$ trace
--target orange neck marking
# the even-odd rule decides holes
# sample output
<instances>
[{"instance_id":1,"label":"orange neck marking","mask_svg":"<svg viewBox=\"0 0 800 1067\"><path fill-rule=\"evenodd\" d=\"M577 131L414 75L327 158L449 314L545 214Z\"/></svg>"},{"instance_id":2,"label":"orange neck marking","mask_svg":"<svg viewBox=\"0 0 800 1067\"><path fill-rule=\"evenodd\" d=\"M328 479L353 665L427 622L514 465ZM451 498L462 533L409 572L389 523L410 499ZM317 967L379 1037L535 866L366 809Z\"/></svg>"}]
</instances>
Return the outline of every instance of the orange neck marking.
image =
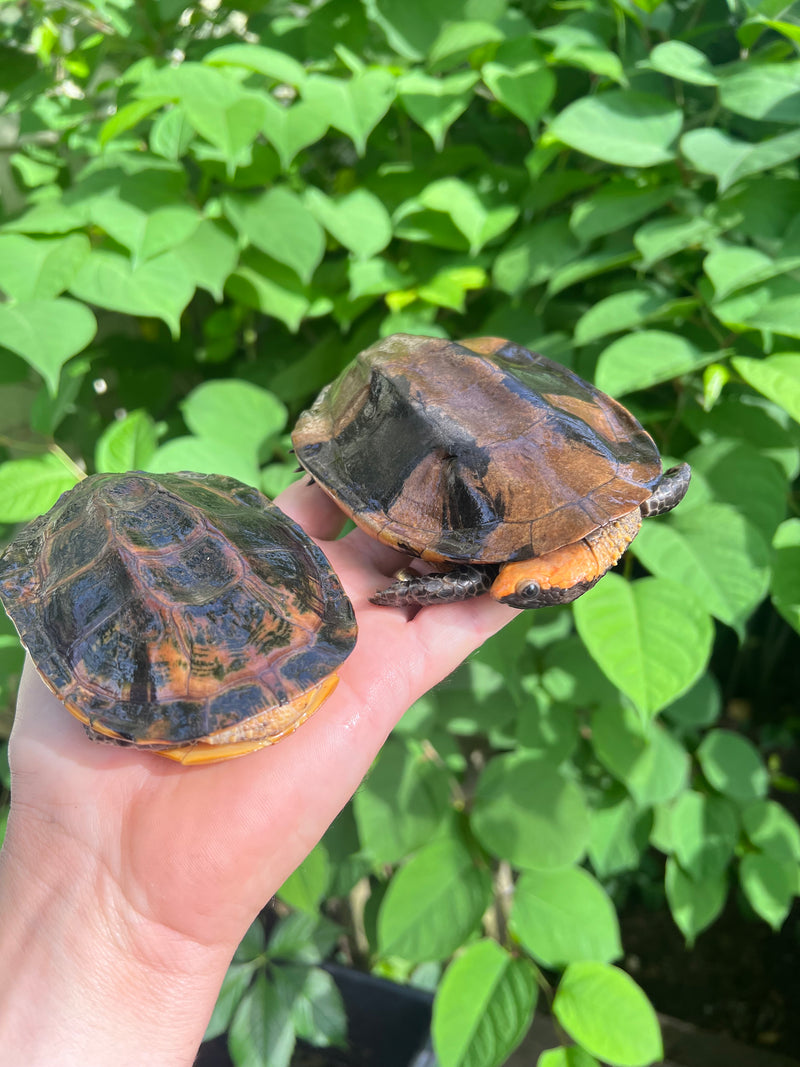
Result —
<instances>
[{"instance_id":1,"label":"orange neck marking","mask_svg":"<svg viewBox=\"0 0 800 1067\"><path fill-rule=\"evenodd\" d=\"M542 589L568 589L579 583L594 582L619 560L640 528L642 519L639 507L629 513L600 528L582 540L536 558L505 565L491 587L491 595L497 599L514 593L518 583L536 581Z\"/></svg>"}]
</instances>

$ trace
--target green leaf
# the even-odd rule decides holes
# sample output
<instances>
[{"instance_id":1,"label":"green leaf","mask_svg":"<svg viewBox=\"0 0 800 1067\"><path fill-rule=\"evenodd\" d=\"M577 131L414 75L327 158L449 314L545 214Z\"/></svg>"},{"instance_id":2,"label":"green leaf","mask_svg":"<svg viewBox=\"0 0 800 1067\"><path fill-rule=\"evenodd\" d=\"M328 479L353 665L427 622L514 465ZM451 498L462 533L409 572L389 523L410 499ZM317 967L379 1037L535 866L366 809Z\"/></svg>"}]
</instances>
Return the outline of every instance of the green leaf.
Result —
<instances>
[{"instance_id":1,"label":"green leaf","mask_svg":"<svg viewBox=\"0 0 800 1067\"><path fill-rule=\"evenodd\" d=\"M392 238L392 226L390 217L380 200L366 189L358 189L335 201L316 188L309 188L305 195L306 204L321 225L343 246L353 252L358 259L368 260L384 249Z\"/></svg>"},{"instance_id":2,"label":"green leaf","mask_svg":"<svg viewBox=\"0 0 800 1067\"><path fill-rule=\"evenodd\" d=\"M575 603L574 612L578 631L589 651L611 682L631 698L642 713L650 717L688 690L706 668L711 649L714 628L710 618L699 602L683 586L662 578L648 578L628 583L617 574L610 574Z\"/></svg>"},{"instance_id":3,"label":"green leaf","mask_svg":"<svg viewBox=\"0 0 800 1067\"><path fill-rule=\"evenodd\" d=\"M377 866L397 862L430 840L451 812L449 775L443 768L420 753L409 750L405 744L392 738L384 746L371 772L354 797L353 806L362 848Z\"/></svg>"},{"instance_id":4,"label":"green leaf","mask_svg":"<svg viewBox=\"0 0 800 1067\"><path fill-rule=\"evenodd\" d=\"M347 1035L347 1016L341 994L332 976L318 967L305 968L285 967L277 971L276 980L285 1001L291 997L291 1017L298 1037L318 1048L334 1046L345 1047Z\"/></svg>"},{"instance_id":5,"label":"green leaf","mask_svg":"<svg viewBox=\"0 0 800 1067\"><path fill-rule=\"evenodd\" d=\"M348 81L317 74L308 77L302 90L304 98L315 106L326 117L329 124L343 133L353 141L359 156L364 156L369 135L388 110L394 98L396 90L395 79L388 70L380 68L370 68L352 76Z\"/></svg>"},{"instance_id":6,"label":"green leaf","mask_svg":"<svg viewBox=\"0 0 800 1067\"><path fill-rule=\"evenodd\" d=\"M172 252L181 262L186 272L197 287L207 290L218 302L222 302L224 282L236 267L239 256L239 250L235 241L222 225L211 220L202 220L190 237L173 248Z\"/></svg>"},{"instance_id":7,"label":"green leaf","mask_svg":"<svg viewBox=\"0 0 800 1067\"><path fill-rule=\"evenodd\" d=\"M314 848L297 868L286 880L278 891L278 895L282 901L292 907L305 912L316 913L322 898L327 892L331 877L331 866L327 852L321 843Z\"/></svg>"},{"instance_id":8,"label":"green leaf","mask_svg":"<svg viewBox=\"0 0 800 1067\"><path fill-rule=\"evenodd\" d=\"M613 271L626 266L637 260L637 254L633 251L620 253L616 252L602 252L585 255L579 260L569 263L562 267L556 269L550 277L547 286L547 293L549 297L557 294L569 287L601 274Z\"/></svg>"},{"instance_id":9,"label":"green leaf","mask_svg":"<svg viewBox=\"0 0 800 1067\"><path fill-rule=\"evenodd\" d=\"M658 95L628 90L611 90L592 96L586 96L567 105L550 125L550 133L569 146L594 158L622 166L650 167L673 159L675 155L675 142L680 132L683 119L682 111Z\"/></svg>"},{"instance_id":10,"label":"green leaf","mask_svg":"<svg viewBox=\"0 0 800 1067\"><path fill-rule=\"evenodd\" d=\"M482 67L481 75L486 85L500 103L530 127L534 127L542 117L553 100L556 88L556 79L551 70L543 64L533 62L510 68L499 63L489 62Z\"/></svg>"},{"instance_id":11,"label":"green leaf","mask_svg":"<svg viewBox=\"0 0 800 1067\"><path fill-rule=\"evenodd\" d=\"M606 47L606 37L602 32L598 32L594 27L602 24L598 20L593 23L590 16L582 20L579 15L573 18L567 17L563 21L539 30L537 36L553 44L553 50L548 59L552 62L585 69L603 78L609 78L621 84L626 84L625 73L619 56Z\"/></svg>"},{"instance_id":12,"label":"green leaf","mask_svg":"<svg viewBox=\"0 0 800 1067\"><path fill-rule=\"evenodd\" d=\"M295 1043L295 1030L291 1014L291 1006L284 1001L275 985L269 983L261 972L241 1001L233 1019L228 1038L228 1045L231 1056L238 1067L289 1067Z\"/></svg>"},{"instance_id":13,"label":"green leaf","mask_svg":"<svg viewBox=\"0 0 800 1067\"><path fill-rule=\"evenodd\" d=\"M570 217L570 227L579 240L589 242L597 237L615 233L655 212L670 200L676 189L671 185L660 185L641 188L635 179L617 178L600 187L595 193L575 204Z\"/></svg>"},{"instance_id":14,"label":"green leaf","mask_svg":"<svg viewBox=\"0 0 800 1067\"><path fill-rule=\"evenodd\" d=\"M792 337L800 337L800 284L792 277L778 277L765 284L743 292L713 305L712 309L717 318L727 326L736 330L755 329L783 334Z\"/></svg>"},{"instance_id":15,"label":"green leaf","mask_svg":"<svg viewBox=\"0 0 800 1067\"><path fill-rule=\"evenodd\" d=\"M469 242L471 255L475 255L486 244L507 230L517 218L519 210L515 205L507 204L496 206L471 186L456 178L443 178L428 185L419 195L419 203L430 210L448 214L457 228Z\"/></svg>"},{"instance_id":16,"label":"green leaf","mask_svg":"<svg viewBox=\"0 0 800 1067\"><path fill-rule=\"evenodd\" d=\"M52 396L57 394L61 369L64 363L87 346L95 336L97 324L91 310L66 297L52 300L39 299L22 301L14 304L0 304L0 345L17 354L42 376Z\"/></svg>"},{"instance_id":17,"label":"green leaf","mask_svg":"<svg viewBox=\"0 0 800 1067\"><path fill-rule=\"evenodd\" d=\"M800 633L800 519L793 518L787 520L778 527L773 543L774 550L771 585L771 594L773 603L776 609L796 631Z\"/></svg>"},{"instance_id":18,"label":"green leaf","mask_svg":"<svg viewBox=\"0 0 800 1067\"><path fill-rule=\"evenodd\" d=\"M252 307L285 323L289 331L296 332L304 318L312 313L312 297L308 286L304 285L292 270L254 249L250 249L243 254L241 264L226 282L225 290L227 294L247 307ZM329 303L318 314L331 309Z\"/></svg>"},{"instance_id":19,"label":"green leaf","mask_svg":"<svg viewBox=\"0 0 800 1067\"><path fill-rule=\"evenodd\" d=\"M796 821L780 803L770 800L759 799L751 802L741 812L743 827L751 843L761 851L776 859L788 862L800 861L800 827Z\"/></svg>"},{"instance_id":20,"label":"green leaf","mask_svg":"<svg viewBox=\"0 0 800 1067\"><path fill-rule=\"evenodd\" d=\"M110 424L99 438L95 448L95 467L98 472L122 472L144 469L152 457L157 447L157 427L151 416L145 410L137 410Z\"/></svg>"},{"instance_id":21,"label":"green leaf","mask_svg":"<svg viewBox=\"0 0 800 1067\"><path fill-rule=\"evenodd\" d=\"M406 111L430 137L437 151L442 152L447 132L458 117L465 112L473 98L472 89L479 79L478 74L472 71L463 71L443 78L430 76L417 68L403 75L397 82L398 94Z\"/></svg>"},{"instance_id":22,"label":"green leaf","mask_svg":"<svg viewBox=\"0 0 800 1067\"><path fill-rule=\"evenodd\" d=\"M800 124L800 62L796 60L782 63L762 63L749 58L746 62L727 69L719 82L719 96L721 105L735 114L758 120L770 122L785 122L794 125Z\"/></svg>"},{"instance_id":23,"label":"green leaf","mask_svg":"<svg viewBox=\"0 0 800 1067\"><path fill-rule=\"evenodd\" d=\"M662 73L690 84L705 86L716 86L719 80L705 54L696 48L682 41L674 40L657 44L650 52L646 65Z\"/></svg>"},{"instance_id":24,"label":"green leaf","mask_svg":"<svg viewBox=\"0 0 800 1067\"><path fill-rule=\"evenodd\" d=\"M673 851L684 872L692 878L700 880L716 877L724 871L733 857L739 836L738 820L734 806L724 798L687 790L676 799L669 812L670 833L674 844Z\"/></svg>"},{"instance_id":25,"label":"green leaf","mask_svg":"<svg viewBox=\"0 0 800 1067\"><path fill-rule=\"evenodd\" d=\"M789 352L771 355L760 359L745 357L734 357L731 362L736 371L754 388L789 413L796 422L800 422L800 353Z\"/></svg>"},{"instance_id":26,"label":"green leaf","mask_svg":"<svg viewBox=\"0 0 800 1067\"><path fill-rule=\"evenodd\" d=\"M61 495L76 484L76 476L55 456L48 453L34 458L7 461L0 464L0 522L9 524L28 521L49 510Z\"/></svg>"},{"instance_id":27,"label":"green leaf","mask_svg":"<svg viewBox=\"0 0 800 1067\"><path fill-rule=\"evenodd\" d=\"M704 674L687 693L665 709L664 714L672 722L681 727L689 727L693 728L711 725L718 719L722 709L722 699L718 683L711 674Z\"/></svg>"},{"instance_id":28,"label":"green leaf","mask_svg":"<svg viewBox=\"0 0 800 1067\"><path fill-rule=\"evenodd\" d=\"M795 269L800 266L800 257L794 256L775 259L756 249L750 247L718 245L704 259L703 269L714 287L714 300L722 300L737 290Z\"/></svg>"},{"instance_id":29,"label":"green leaf","mask_svg":"<svg viewBox=\"0 0 800 1067\"><path fill-rule=\"evenodd\" d=\"M249 42L223 45L208 52L203 58L203 63L216 67L234 66L241 67L264 76L277 82L299 87L305 79L305 68L287 53Z\"/></svg>"},{"instance_id":30,"label":"green leaf","mask_svg":"<svg viewBox=\"0 0 800 1067\"><path fill-rule=\"evenodd\" d=\"M712 498L735 508L758 529L767 541L771 540L778 525L785 515L787 485L786 476L774 460L748 443L734 439L719 439L711 443L694 448L686 457L697 477L683 510L696 500L705 487L710 488Z\"/></svg>"},{"instance_id":31,"label":"green leaf","mask_svg":"<svg viewBox=\"0 0 800 1067\"><path fill-rule=\"evenodd\" d=\"M640 988L626 973L615 967L601 962L579 962L568 967L559 985L553 1004L553 1014L568 1034L593 1055L615 1067L643 1067L663 1058L663 1049L658 1022L650 1002Z\"/></svg>"},{"instance_id":32,"label":"green leaf","mask_svg":"<svg viewBox=\"0 0 800 1067\"><path fill-rule=\"evenodd\" d=\"M635 554L654 575L677 580L698 597L710 613L731 627L739 629L766 595L770 583L769 548L761 533L734 507L726 504L704 503L678 510L665 521L645 523L635 543Z\"/></svg>"},{"instance_id":33,"label":"green leaf","mask_svg":"<svg viewBox=\"0 0 800 1067\"><path fill-rule=\"evenodd\" d=\"M0 237L0 288L8 297L20 301L39 299L49 300L56 297L67 288L78 269L90 252L89 239L83 234L72 234L56 240L36 240L19 234L3 233Z\"/></svg>"},{"instance_id":34,"label":"green leaf","mask_svg":"<svg viewBox=\"0 0 800 1067\"><path fill-rule=\"evenodd\" d=\"M96 250L86 260L70 286L70 292L80 299L107 309L128 314L160 318L166 323L176 339L180 332L180 317L194 293L194 285L182 262L175 254L168 252L133 267L127 257L111 251Z\"/></svg>"},{"instance_id":35,"label":"green leaf","mask_svg":"<svg viewBox=\"0 0 800 1067\"><path fill-rule=\"evenodd\" d=\"M468 60L473 52L488 44L500 42L504 39L503 32L490 21L477 20L444 22L430 49L428 60L432 70L439 71L450 69Z\"/></svg>"},{"instance_id":36,"label":"green leaf","mask_svg":"<svg viewBox=\"0 0 800 1067\"><path fill-rule=\"evenodd\" d=\"M640 866L643 851L646 844L646 836L639 831L640 816L632 799L626 796L616 803L594 809L591 818L591 835L588 853L593 868L600 878L605 879L616 873L635 870Z\"/></svg>"},{"instance_id":37,"label":"green leaf","mask_svg":"<svg viewBox=\"0 0 800 1067\"><path fill-rule=\"evenodd\" d=\"M581 250L581 245L571 232L566 216L558 216L528 227L516 234L495 259L493 276L496 287L512 296L517 295L529 288L551 279L555 271L576 258Z\"/></svg>"},{"instance_id":38,"label":"green leaf","mask_svg":"<svg viewBox=\"0 0 800 1067\"><path fill-rule=\"evenodd\" d=\"M285 916L275 925L269 939L267 954L272 960L311 964L319 963L328 958L342 934L342 928L321 914L296 911ZM264 949L262 945L258 954L263 954Z\"/></svg>"},{"instance_id":39,"label":"green leaf","mask_svg":"<svg viewBox=\"0 0 800 1067\"><path fill-rule=\"evenodd\" d=\"M90 202L92 221L122 245L130 250L135 263L152 258L189 239L201 221L198 212L188 205L178 204L146 209L110 196L101 196Z\"/></svg>"},{"instance_id":40,"label":"green leaf","mask_svg":"<svg viewBox=\"0 0 800 1067\"><path fill-rule=\"evenodd\" d=\"M599 356L595 376L596 387L614 396L623 396L693 371L719 358L719 352L703 353L691 341L681 335L658 330L641 330L618 339L605 348Z\"/></svg>"},{"instance_id":41,"label":"green leaf","mask_svg":"<svg viewBox=\"0 0 800 1067\"><path fill-rule=\"evenodd\" d=\"M248 963L232 963L229 967L224 979L213 1011L204 1035L203 1040L210 1041L227 1031L231 1023L233 1016L253 977L253 966Z\"/></svg>"},{"instance_id":42,"label":"green leaf","mask_svg":"<svg viewBox=\"0 0 800 1067\"><path fill-rule=\"evenodd\" d=\"M618 923L613 904L603 888L588 872L580 868L570 867L556 871L529 871L522 874L516 885L510 920L511 929L526 949L543 967L559 969L570 963L585 960L601 960L607 962L618 958L622 953Z\"/></svg>"},{"instance_id":43,"label":"green leaf","mask_svg":"<svg viewBox=\"0 0 800 1067\"><path fill-rule=\"evenodd\" d=\"M723 192L743 178L778 166L794 159L800 154L800 131L793 131L755 143L743 141L715 128L704 128L690 131L683 136L680 143L681 152L692 166L702 173L714 175L717 179L719 193Z\"/></svg>"},{"instance_id":44,"label":"green leaf","mask_svg":"<svg viewBox=\"0 0 800 1067\"><path fill-rule=\"evenodd\" d=\"M728 878L724 872L714 873L702 878L693 878L684 873L674 858L669 857L666 864L665 889L672 917L686 939L688 946L691 947L699 934L716 920L724 907L728 889Z\"/></svg>"},{"instance_id":45,"label":"green leaf","mask_svg":"<svg viewBox=\"0 0 800 1067\"><path fill-rule=\"evenodd\" d=\"M752 908L775 930L779 930L789 913L798 885L798 868L796 862L790 863L777 859L767 854L748 854L742 858L739 870L739 882Z\"/></svg>"},{"instance_id":46,"label":"green leaf","mask_svg":"<svg viewBox=\"0 0 800 1067\"><path fill-rule=\"evenodd\" d=\"M431 843L416 853L393 877L383 899L378 917L378 949L385 956L399 956L410 962L447 959L466 941L479 925L481 917L491 901L491 876L488 870L478 867L470 851L456 838L446 838Z\"/></svg>"},{"instance_id":47,"label":"green leaf","mask_svg":"<svg viewBox=\"0 0 800 1067\"><path fill-rule=\"evenodd\" d=\"M112 140L121 134L135 127L144 119L170 101L170 97L166 95L160 95L132 101L117 110L102 126L99 136L99 144L104 147Z\"/></svg>"},{"instance_id":48,"label":"green leaf","mask_svg":"<svg viewBox=\"0 0 800 1067\"><path fill-rule=\"evenodd\" d=\"M643 725L634 710L617 704L606 704L595 711L591 719L593 748L599 760L626 788L640 808L650 807L674 797L686 787L690 770L688 754L681 744L657 723Z\"/></svg>"},{"instance_id":49,"label":"green leaf","mask_svg":"<svg viewBox=\"0 0 800 1067\"><path fill-rule=\"evenodd\" d=\"M744 737L727 730L712 730L704 738L697 750L697 758L708 782L721 793L739 801L763 797L767 791L769 783L768 771L758 751L752 743Z\"/></svg>"},{"instance_id":50,"label":"green leaf","mask_svg":"<svg viewBox=\"0 0 800 1067\"><path fill-rule=\"evenodd\" d=\"M292 269L307 284L324 256L324 231L301 199L285 187L275 187L254 198L231 194L223 199L227 216L242 236L257 248Z\"/></svg>"},{"instance_id":51,"label":"green leaf","mask_svg":"<svg viewBox=\"0 0 800 1067\"><path fill-rule=\"evenodd\" d=\"M537 1061L536 1067L600 1067L597 1061L588 1053L576 1045L543 1051Z\"/></svg>"},{"instance_id":52,"label":"green leaf","mask_svg":"<svg viewBox=\"0 0 800 1067\"><path fill-rule=\"evenodd\" d=\"M186 470L212 474L216 473L230 476L256 487L260 485L260 472L252 454L228 443L215 439L208 439L191 436L186 436L171 439L159 447L146 465L146 469L155 473L165 473Z\"/></svg>"},{"instance_id":53,"label":"green leaf","mask_svg":"<svg viewBox=\"0 0 800 1067\"><path fill-rule=\"evenodd\" d=\"M513 958L493 940L481 940L469 946L447 969L434 1001L432 1031L434 1048L441 1067L500 1067L523 1038L530 1024L536 1004L537 990L532 966L526 960Z\"/></svg>"},{"instance_id":54,"label":"green leaf","mask_svg":"<svg viewBox=\"0 0 800 1067\"><path fill-rule=\"evenodd\" d=\"M322 111L315 102L298 101L290 106L279 104L270 97L265 97L263 101L264 108L263 127L264 135L277 152L284 170L288 170L293 160L302 149L314 144L323 137L329 126L327 111Z\"/></svg>"},{"instance_id":55,"label":"green leaf","mask_svg":"<svg viewBox=\"0 0 800 1067\"><path fill-rule=\"evenodd\" d=\"M405 289L413 279L402 273L396 265L388 260L378 257L367 261L352 260L348 266L348 275L350 282L350 299L356 299L363 296L382 295L393 290Z\"/></svg>"},{"instance_id":56,"label":"green leaf","mask_svg":"<svg viewBox=\"0 0 800 1067\"><path fill-rule=\"evenodd\" d=\"M417 294L420 298L440 307L446 307L462 313L466 310L465 301L467 292L488 288L488 279L481 267L469 266L448 268L439 272L425 284L418 287Z\"/></svg>"},{"instance_id":57,"label":"green leaf","mask_svg":"<svg viewBox=\"0 0 800 1067\"><path fill-rule=\"evenodd\" d=\"M583 345L612 333L627 331L646 322L665 307L664 297L649 289L637 288L611 294L592 305L581 317L576 324L574 331L574 340L576 345Z\"/></svg>"},{"instance_id":58,"label":"green leaf","mask_svg":"<svg viewBox=\"0 0 800 1067\"><path fill-rule=\"evenodd\" d=\"M638 229L633 238L635 245L642 255L645 268L688 248L706 247L719 231L718 224L702 217L677 214L667 218L659 218L646 223Z\"/></svg>"},{"instance_id":59,"label":"green leaf","mask_svg":"<svg viewBox=\"0 0 800 1067\"><path fill-rule=\"evenodd\" d=\"M261 130L265 110L262 95L243 90L231 80L210 67L185 62L181 67L163 71L144 87L163 86L166 92L173 81L186 116L194 129L212 145L220 150L228 162L229 168L242 158L244 150L250 147Z\"/></svg>"},{"instance_id":60,"label":"green leaf","mask_svg":"<svg viewBox=\"0 0 800 1067\"><path fill-rule=\"evenodd\" d=\"M545 869L564 867L579 860L585 852L589 834L589 814L580 786L566 778L546 760L524 752L496 757L489 763L479 779L472 816L472 830L483 846L492 854L522 868Z\"/></svg>"},{"instance_id":61,"label":"green leaf","mask_svg":"<svg viewBox=\"0 0 800 1067\"><path fill-rule=\"evenodd\" d=\"M251 450L255 452L261 443L281 432L287 424L288 414L286 406L271 393L247 381L232 378L206 381L194 389L180 405L185 422L193 434L208 440L217 440L246 453Z\"/></svg>"},{"instance_id":62,"label":"green leaf","mask_svg":"<svg viewBox=\"0 0 800 1067\"><path fill-rule=\"evenodd\" d=\"M195 132L182 108L177 107L158 115L151 128L149 142L151 150L154 154L168 160L177 161L185 155L195 138Z\"/></svg>"}]
</instances>

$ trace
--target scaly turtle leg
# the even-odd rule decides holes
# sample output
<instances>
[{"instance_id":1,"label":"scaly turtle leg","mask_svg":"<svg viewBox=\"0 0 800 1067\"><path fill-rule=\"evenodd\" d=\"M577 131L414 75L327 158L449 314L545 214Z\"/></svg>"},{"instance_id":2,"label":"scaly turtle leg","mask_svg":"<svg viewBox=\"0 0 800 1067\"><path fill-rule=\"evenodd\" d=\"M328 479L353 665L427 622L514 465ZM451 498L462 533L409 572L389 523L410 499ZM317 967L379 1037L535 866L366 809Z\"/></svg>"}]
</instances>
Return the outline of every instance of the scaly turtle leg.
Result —
<instances>
[{"instance_id":1,"label":"scaly turtle leg","mask_svg":"<svg viewBox=\"0 0 800 1067\"><path fill-rule=\"evenodd\" d=\"M475 566L467 564L455 566L446 572L420 575L403 572L393 584L371 597L371 602L382 606L424 605L460 601L483 594L489 590L498 571L497 566L489 565Z\"/></svg>"},{"instance_id":2,"label":"scaly turtle leg","mask_svg":"<svg viewBox=\"0 0 800 1067\"><path fill-rule=\"evenodd\" d=\"M655 488L650 498L641 504L641 513L644 518L661 515L673 509L683 498L688 488L691 476L690 464L684 463L670 469L664 473Z\"/></svg>"}]
</instances>

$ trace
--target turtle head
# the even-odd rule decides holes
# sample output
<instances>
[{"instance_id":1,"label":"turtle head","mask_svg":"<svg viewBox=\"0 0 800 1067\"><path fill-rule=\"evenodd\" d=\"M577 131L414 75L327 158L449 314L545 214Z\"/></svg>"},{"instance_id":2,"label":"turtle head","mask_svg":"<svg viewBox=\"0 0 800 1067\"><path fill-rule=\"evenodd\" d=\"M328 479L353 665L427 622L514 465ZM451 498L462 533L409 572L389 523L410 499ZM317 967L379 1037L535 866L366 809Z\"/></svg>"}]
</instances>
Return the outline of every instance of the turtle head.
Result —
<instances>
[{"instance_id":1,"label":"turtle head","mask_svg":"<svg viewBox=\"0 0 800 1067\"><path fill-rule=\"evenodd\" d=\"M502 567L489 592L493 598L508 606L519 609L531 609L568 603L576 599L594 585L601 575L595 569L588 572L586 567L577 565L585 562L583 552L574 552L574 545L537 558L508 564Z\"/></svg>"}]
</instances>

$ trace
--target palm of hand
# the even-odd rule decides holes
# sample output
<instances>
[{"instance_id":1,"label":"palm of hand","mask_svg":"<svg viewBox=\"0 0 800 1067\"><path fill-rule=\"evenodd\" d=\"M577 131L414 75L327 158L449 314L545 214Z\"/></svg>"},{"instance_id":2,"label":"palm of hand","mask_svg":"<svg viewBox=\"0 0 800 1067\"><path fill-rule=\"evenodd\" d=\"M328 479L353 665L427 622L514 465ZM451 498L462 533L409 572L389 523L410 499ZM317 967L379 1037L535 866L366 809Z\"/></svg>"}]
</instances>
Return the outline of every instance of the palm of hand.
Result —
<instances>
[{"instance_id":1,"label":"palm of hand","mask_svg":"<svg viewBox=\"0 0 800 1067\"><path fill-rule=\"evenodd\" d=\"M317 538L353 601L359 624L358 645L340 672L340 685L320 711L296 733L279 744L242 759L188 769L155 756L92 743L27 664L11 748L14 811L9 831L14 832L18 812L26 833L38 820L58 827L65 843L64 857L90 856L104 874L93 890L99 910L132 909L145 928L209 945L235 945L258 911L306 855L358 785L390 729L408 706L514 615L488 598L424 609L411 618L406 611L373 606L367 599L402 562L402 557L356 530L336 541L344 517L317 487L294 485L280 500L281 506Z\"/></svg>"}]
</instances>

